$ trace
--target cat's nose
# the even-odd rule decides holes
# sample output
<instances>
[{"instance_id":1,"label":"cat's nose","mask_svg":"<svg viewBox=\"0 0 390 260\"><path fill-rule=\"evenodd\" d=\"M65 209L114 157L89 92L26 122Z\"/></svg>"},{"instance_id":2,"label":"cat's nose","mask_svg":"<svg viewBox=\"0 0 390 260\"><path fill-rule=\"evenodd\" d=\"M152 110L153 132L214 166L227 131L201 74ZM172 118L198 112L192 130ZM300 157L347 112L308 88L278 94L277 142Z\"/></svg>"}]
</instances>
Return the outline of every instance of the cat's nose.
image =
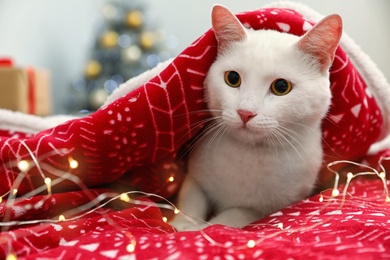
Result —
<instances>
[{"instance_id":1,"label":"cat's nose","mask_svg":"<svg viewBox=\"0 0 390 260\"><path fill-rule=\"evenodd\" d=\"M257 115L257 114L247 110L242 109L238 109L237 112L241 118L241 120L242 120L244 124L248 122L251 119Z\"/></svg>"}]
</instances>

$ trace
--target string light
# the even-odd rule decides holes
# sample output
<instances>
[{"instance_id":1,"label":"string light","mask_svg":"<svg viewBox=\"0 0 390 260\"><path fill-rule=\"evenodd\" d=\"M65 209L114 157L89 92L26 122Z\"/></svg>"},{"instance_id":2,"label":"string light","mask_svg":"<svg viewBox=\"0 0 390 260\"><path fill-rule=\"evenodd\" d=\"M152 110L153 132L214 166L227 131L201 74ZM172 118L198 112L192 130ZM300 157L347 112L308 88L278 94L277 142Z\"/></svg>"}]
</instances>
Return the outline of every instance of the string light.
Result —
<instances>
[{"instance_id":1,"label":"string light","mask_svg":"<svg viewBox=\"0 0 390 260\"><path fill-rule=\"evenodd\" d=\"M381 157L378 162L379 166L382 171L379 173L375 168L359 163L346 160L335 161L327 165L328 169L335 174L335 178L334 187L332 191L332 197L337 197L340 193L338 189L340 174L336 171L332 169L332 166L340 164L350 164L364 169L365 168L370 171L365 171L354 174L350 172L348 172L346 181L343 192L343 199L341 205L344 203L348 188L351 182L354 178L359 176L374 175L378 176L382 181L385 194L386 198L385 200L390 202L389 196L389 192L387 186L386 174L386 170L381 162L385 160L390 160L390 157Z\"/></svg>"},{"instance_id":2,"label":"string light","mask_svg":"<svg viewBox=\"0 0 390 260\"><path fill-rule=\"evenodd\" d=\"M11 253L12 254L8 254L6 258L6 260L17 260L17 258L15 254Z\"/></svg>"},{"instance_id":3,"label":"string light","mask_svg":"<svg viewBox=\"0 0 390 260\"><path fill-rule=\"evenodd\" d=\"M135 244L131 243L126 246L126 251L130 253L133 253L135 250Z\"/></svg>"},{"instance_id":4,"label":"string light","mask_svg":"<svg viewBox=\"0 0 390 260\"><path fill-rule=\"evenodd\" d=\"M256 242L253 240L249 240L247 243L247 247L250 248L254 248L256 246Z\"/></svg>"},{"instance_id":5,"label":"string light","mask_svg":"<svg viewBox=\"0 0 390 260\"><path fill-rule=\"evenodd\" d=\"M233 248L240 250L246 248L253 248L264 240L278 235L282 233L286 232L283 226L283 223L277 223L277 228L281 230L270 235L268 235L256 240L250 239L242 246L237 246ZM153 205L173 210L174 214L178 214L182 212L178 208L173 206L173 204L165 205L167 204L155 204ZM211 243L217 246L226 247L226 245L219 243L214 240L201 229L201 234ZM132 253L136 250L136 240L133 238L129 244L126 247L127 252ZM112 199L119 199L123 200L125 198L130 198L127 193L122 193ZM144 205L152 205L147 202L143 201L138 201L134 200L135 204ZM131 193L139 193L144 194L150 196L155 196L159 197L158 195L145 193L141 192L128 192ZM60 215L57 221L66 221L64 215ZM166 223L168 219L166 217L162 217L162 220ZM305 228L300 228L301 232ZM290 229L289 234L293 233ZM106 203L108 203L113 200L111 200ZM306 227L307 230L310 227ZM78 216L81 218L82 216ZM319 224L314 224L317 225Z\"/></svg>"},{"instance_id":6,"label":"string light","mask_svg":"<svg viewBox=\"0 0 390 260\"><path fill-rule=\"evenodd\" d=\"M46 177L44 181L46 185L50 185L51 183L51 179L48 177Z\"/></svg>"},{"instance_id":7,"label":"string light","mask_svg":"<svg viewBox=\"0 0 390 260\"><path fill-rule=\"evenodd\" d=\"M130 201L130 197L127 195L129 194L123 193L119 195L121 196L119 197L120 199L121 200L125 202L129 202Z\"/></svg>"},{"instance_id":8,"label":"string light","mask_svg":"<svg viewBox=\"0 0 390 260\"><path fill-rule=\"evenodd\" d=\"M78 161L74 159L71 157L70 156L68 160L69 162L69 167L72 169L76 169L80 166L79 165Z\"/></svg>"},{"instance_id":9,"label":"string light","mask_svg":"<svg viewBox=\"0 0 390 260\"><path fill-rule=\"evenodd\" d=\"M340 192L338 188L339 184L339 178L340 176L338 172L331 170L331 166L342 163L349 163L354 165L360 167L364 168L365 167L370 169L372 171L361 172L354 174L350 172L346 174L347 180L343 192L342 200L340 204L340 208L343 207L346 198L347 190L351 182L355 177L369 175L376 175L382 180L385 193L386 197L386 202L390 202L390 198L387 186L386 173L385 169L381 162L384 160L390 160L390 157L388 157L379 159L379 164L382 170L380 173L373 168L369 166L349 161L343 160L345 161L336 161L328 164L328 169L332 171L335 175L335 181L334 186L330 195L334 198L340 195ZM257 244L266 238L264 238L257 240L248 240L247 245L248 248L253 248ZM320 225L320 223L316 223L311 225L304 228L300 228L296 230L301 232L305 230L309 230L315 226ZM279 223L277 226L280 230L285 232L283 227L283 223ZM310 216L303 224L304 226L308 224L310 220L314 216ZM322 192L319 197L319 201L321 202L325 201ZM270 236L271 237L275 236L279 234L277 231L276 233ZM320 210L325 209L328 204ZM288 233L293 233L290 229ZM208 240L211 237L207 236Z\"/></svg>"},{"instance_id":10,"label":"string light","mask_svg":"<svg viewBox=\"0 0 390 260\"><path fill-rule=\"evenodd\" d=\"M283 223L279 223L277 226L279 229L284 230L284 226Z\"/></svg>"},{"instance_id":11,"label":"string light","mask_svg":"<svg viewBox=\"0 0 390 260\"><path fill-rule=\"evenodd\" d=\"M26 172L28 171L30 166L29 162L25 160L21 160L18 164L18 169L22 172Z\"/></svg>"},{"instance_id":12,"label":"string light","mask_svg":"<svg viewBox=\"0 0 390 260\"><path fill-rule=\"evenodd\" d=\"M126 251L130 253L133 253L135 250L137 242L136 241L134 237L131 233L132 232L126 232L126 236L129 238L131 242L126 246Z\"/></svg>"},{"instance_id":13,"label":"string light","mask_svg":"<svg viewBox=\"0 0 390 260\"><path fill-rule=\"evenodd\" d=\"M340 193L338 189L333 189L332 192L332 197L336 197L339 196Z\"/></svg>"},{"instance_id":14,"label":"string light","mask_svg":"<svg viewBox=\"0 0 390 260\"><path fill-rule=\"evenodd\" d=\"M51 188L51 184L52 180L48 177L47 176L44 180L45 185L46 183L48 194L51 194L52 192Z\"/></svg>"},{"instance_id":15,"label":"string light","mask_svg":"<svg viewBox=\"0 0 390 260\"><path fill-rule=\"evenodd\" d=\"M92 203L96 207L89 211L74 218L67 220L72 220L80 218L106 205L110 202L116 199L119 199L125 202L130 202L130 196L127 194L134 193L139 193L160 198L169 203L167 204L161 204L138 200L132 200L132 203L139 205L156 206L172 210L175 215L182 213L179 209L165 199L155 194L146 193L135 191L134 192L130 192L119 194L108 201L99 205L99 203ZM348 186L353 179L358 176L374 174L378 176L386 184L386 173L384 167L380 173L379 172L367 166L367 167L373 170L369 172L362 172L354 174L352 172L348 172L346 176L348 178L342 194L344 201ZM277 228L281 230L279 231L256 240L250 239L243 245L235 247L236 249L253 248L264 240L283 233L287 231L283 228L283 223L278 223ZM339 184L339 173L335 171L330 170L335 173L335 184L330 195L335 198L341 194L338 188ZM23 160L18 162L18 169L25 173L30 167L30 162ZM218 246L226 247L227 246L214 240L201 229L201 234L211 243ZM136 248L136 240L132 237L131 242L126 246L126 250L130 253L134 252ZM79 163L69 156L69 165L71 169L75 169L79 167ZM347 161L336 161L328 165L329 170L333 166L340 163L350 163L359 166L363 165ZM50 194L51 190L52 180L45 176L44 181ZM47 220L46 222L66 221L66 219L64 215L60 215L57 220ZM11 223L17 225L33 223L32 221L19 221ZM386 202L390 202L390 197L387 190L387 186L385 186ZM175 180L174 176L170 176L167 180L170 182L174 182ZM324 197L321 192L319 199L320 203L324 201ZM18 190L15 187L12 191L13 196L17 194ZM169 221L167 217L163 216L162 219L165 222ZM302 227L298 229L301 231L310 227ZM37 220L34 223L44 222L41 220ZM310 216L307 221L303 224L309 223ZM2 225L0 222L0 226L6 226L6 222ZM0 202L2 201L2 197L0 197ZM290 229L288 232L293 233ZM99 201L103 201L102 197ZM12 257L12 253L8 256ZM318 223L311 226L318 225Z\"/></svg>"}]
</instances>

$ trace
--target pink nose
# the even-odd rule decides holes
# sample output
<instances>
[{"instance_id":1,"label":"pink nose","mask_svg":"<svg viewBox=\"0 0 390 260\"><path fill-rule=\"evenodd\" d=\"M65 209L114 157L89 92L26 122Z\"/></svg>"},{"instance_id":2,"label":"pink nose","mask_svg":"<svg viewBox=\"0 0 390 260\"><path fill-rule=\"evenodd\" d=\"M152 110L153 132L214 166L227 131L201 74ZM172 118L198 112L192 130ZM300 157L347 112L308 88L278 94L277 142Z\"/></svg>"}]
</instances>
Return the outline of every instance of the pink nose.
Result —
<instances>
[{"instance_id":1,"label":"pink nose","mask_svg":"<svg viewBox=\"0 0 390 260\"><path fill-rule=\"evenodd\" d=\"M251 119L257 115L257 114L254 113L250 111L242 109L238 109L237 112L240 116L242 121L243 121L244 124L248 122Z\"/></svg>"}]
</instances>

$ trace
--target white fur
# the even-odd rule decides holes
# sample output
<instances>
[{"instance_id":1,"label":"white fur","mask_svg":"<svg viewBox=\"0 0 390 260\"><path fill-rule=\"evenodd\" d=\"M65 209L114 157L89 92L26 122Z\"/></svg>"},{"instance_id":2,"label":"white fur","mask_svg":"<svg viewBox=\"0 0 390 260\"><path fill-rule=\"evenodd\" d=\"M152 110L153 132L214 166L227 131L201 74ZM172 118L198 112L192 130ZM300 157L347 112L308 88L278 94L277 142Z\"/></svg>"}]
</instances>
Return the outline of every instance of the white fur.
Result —
<instances>
[{"instance_id":1,"label":"white fur","mask_svg":"<svg viewBox=\"0 0 390 260\"><path fill-rule=\"evenodd\" d=\"M390 148L390 85L383 73L366 53L365 54L362 50L348 34L344 32L340 41L340 45L347 54L349 58L360 73L368 87L368 91L373 94L378 105L381 109L383 116L383 124L381 136L379 138L378 142L373 144L369 151L369 154L375 154L382 150ZM317 22L321 20L324 16L316 11L301 3L286 1L277 1L266 5L263 7L289 8L296 11L312 21Z\"/></svg>"},{"instance_id":2,"label":"white fur","mask_svg":"<svg viewBox=\"0 0 390 260\"><path fill-rule=\"evenodd\" d=\"M205 88L208 105L214 119L197 144L189 159L189 171L179 195L178 209L197 220L194 224L182 215L178 215L172 223L178 230L196 230L215 223L238 227L242 227L264 216L304 198L311 194L322 162L321 123L327 112L331 101L331 95L328 71L321 71L308 55L299 50L297 44L300 38L294 35L265 30L257 31L246 30L246 40L232 43L220 53L210 69L205 81ZM270 91L271 82L279 78L287 79L293 83L293 90L285 96L277 96ZM242 80L240 88L231 88L224 81L224 72L231 70L238 71ZM245 124L237 112L238 108L253 112L257 115ZM214 214L209 218L210 213Z\"/></svg>"}]
</instances>

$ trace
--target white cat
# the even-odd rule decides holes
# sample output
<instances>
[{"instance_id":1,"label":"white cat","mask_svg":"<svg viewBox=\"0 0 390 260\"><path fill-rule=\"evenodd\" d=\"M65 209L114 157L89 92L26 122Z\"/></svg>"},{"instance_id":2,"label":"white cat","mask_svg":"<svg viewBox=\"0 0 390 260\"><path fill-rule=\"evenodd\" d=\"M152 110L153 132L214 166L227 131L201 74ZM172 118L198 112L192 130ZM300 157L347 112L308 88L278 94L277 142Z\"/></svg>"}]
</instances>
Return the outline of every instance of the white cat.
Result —
<instances>
[{"instance_id":1,"label":"white cat","mask_svg":"<svg viewBox=\"0 0 390 260\"><path fill-rule=\"evenodd\" d=\"M342 31L341 18L337 15L328 16L318 23L302 37L270 30L253 30L244 28L237 18L225 7L215 6L212 12L212 24L218 44L218 57L212 65L204 82L208 107L213 117L213 121L208 127L192 152L189 161L189 171L179 194L178 208L187 215L198 220L196 225L180 214L171 223L179 230L193 230L200 229L210 224L222 224L235 227L242 227L275 211L309 196L315 184L318 172L322 163L321 122L326 115L331 102L329 72Z\"/></svg>"}]
</instances>

